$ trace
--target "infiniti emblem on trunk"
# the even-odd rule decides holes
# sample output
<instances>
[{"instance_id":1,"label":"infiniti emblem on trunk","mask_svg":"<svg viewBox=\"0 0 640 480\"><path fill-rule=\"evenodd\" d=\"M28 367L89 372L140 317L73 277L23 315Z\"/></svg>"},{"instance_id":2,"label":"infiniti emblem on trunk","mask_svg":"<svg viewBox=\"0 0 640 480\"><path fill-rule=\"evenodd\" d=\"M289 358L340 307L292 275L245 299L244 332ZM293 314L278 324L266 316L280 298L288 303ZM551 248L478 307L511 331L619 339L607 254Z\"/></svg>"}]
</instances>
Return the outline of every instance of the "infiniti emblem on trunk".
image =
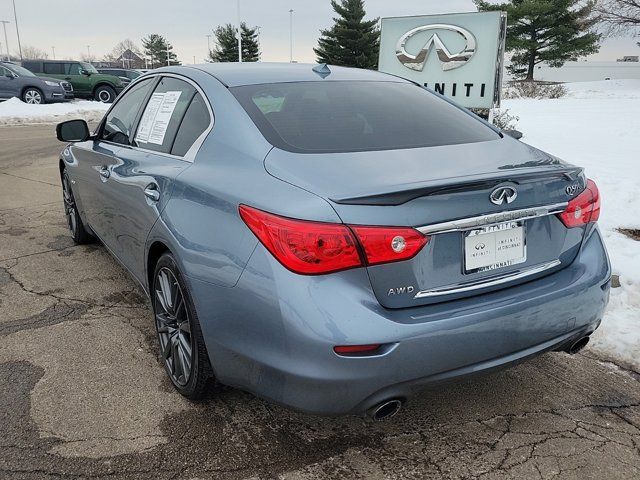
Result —
<instances>
[{"instance_id":1,"label":"infiniti emblem on trunk","mask_svg":"<svg viewBox=\"0 0 640 480\"><path fill-rule=\"evenodd\" d=\"M509 204L513 202L517 197L517 192L514 187L506 186L495 188L495 190L490 194L490 201L496 205L501 205L505 203Z\"/></svg>"}]
</instances>

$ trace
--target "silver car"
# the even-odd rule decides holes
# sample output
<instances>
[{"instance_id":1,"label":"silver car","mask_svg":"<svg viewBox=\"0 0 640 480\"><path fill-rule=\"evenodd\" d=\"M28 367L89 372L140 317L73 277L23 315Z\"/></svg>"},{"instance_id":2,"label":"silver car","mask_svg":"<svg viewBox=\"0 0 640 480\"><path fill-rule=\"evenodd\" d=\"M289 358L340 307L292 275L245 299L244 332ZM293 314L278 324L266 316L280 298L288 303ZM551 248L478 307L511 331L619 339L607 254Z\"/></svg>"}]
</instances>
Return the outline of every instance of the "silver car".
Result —
<instances>
[{"instance_id":1,"label":"silver car","mask_svg":"<svg viewBox=\"0 0 640 480\"><path fill-rule=\"evenodd\" d=\"M391 416L420 388L475 373L509 366L544 352L581 350L600 323L609 295L611 269L597 224L600 208L599 190L581 169L522 143L419 85L378 72L329 66L278 64L212 64L155 70L134 81L116 101L92 135L82 120L58 125L58 139L70 143L59 158L65 208L71 233L79 244L97 237L128 270L152 300L162 362L177 391L190 398L200 397L214 379L300 410L322 414L367 414L379 420Z\"/></svg>"}]
</instances>

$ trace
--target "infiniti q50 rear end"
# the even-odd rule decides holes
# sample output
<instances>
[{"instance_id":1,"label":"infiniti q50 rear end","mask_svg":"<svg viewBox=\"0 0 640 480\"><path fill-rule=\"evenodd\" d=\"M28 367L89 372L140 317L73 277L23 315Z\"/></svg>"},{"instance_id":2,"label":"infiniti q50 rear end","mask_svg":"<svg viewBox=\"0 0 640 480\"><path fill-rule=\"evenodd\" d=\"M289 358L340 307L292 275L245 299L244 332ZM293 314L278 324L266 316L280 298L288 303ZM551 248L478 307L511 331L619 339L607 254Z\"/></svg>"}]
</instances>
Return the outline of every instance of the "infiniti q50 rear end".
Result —
<instances>
[{"instance_id":1,"label":"infiniti q50 rear end","mask_svg":"<svg viewBox=\"0 0 640 480\"><path fill-rule=\"evenodd\" d=\"M460 376L504 367L550 350L577 351L598 326L608 300L610 267L597 224L600 208L598 188L581 169L509 137L479 119L413 83L375 72L334 67L320 77L309 65L212 65L162 69L137 79L118 99L93 135L80 124L63 124L58 128L60 139L74 142L64 153L60 163L70 228L77 242L96 237L126 266L152 299L162 361L177 390L191 398L201 396L213 379L302 410L324 414L369 413L377 419L391 415L420 388Z\"/></svg>"}]
</instances>

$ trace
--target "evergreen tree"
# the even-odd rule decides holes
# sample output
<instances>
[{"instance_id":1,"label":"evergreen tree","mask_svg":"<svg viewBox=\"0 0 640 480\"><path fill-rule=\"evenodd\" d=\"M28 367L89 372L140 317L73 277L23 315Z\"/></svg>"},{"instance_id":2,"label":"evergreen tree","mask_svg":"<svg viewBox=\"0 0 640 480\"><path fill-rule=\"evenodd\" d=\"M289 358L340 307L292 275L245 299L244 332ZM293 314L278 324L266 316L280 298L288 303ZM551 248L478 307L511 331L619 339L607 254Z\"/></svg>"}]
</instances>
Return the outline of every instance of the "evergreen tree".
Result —
<instances>
[{"instance_id":1,"label":"evergreen tree","mask_svg":"<svg viewBox=\"0 0 640 480\"><path fill-rule=\"evenodd\" d=\"M334 11L340 16L334 19L334 25L329 29L321 30L321 36L318 41L318 47L314 49L319 63L326 63L343 66L372 69L376 69L378 64L379 46L380 33L377 24L379 19L363 20L366 14L363 0L341 0L339 4L337 0L331 0Z\"/></svg>"},{"instance_id":2,"label":"evergreen tree","mask_svg":"<svg viewBox=\"0 0 640 480\"><path fill-rule=\"evenodd\" d=\"M593 28L598 19L594 14L595 0L514 0L501 4L492 4L482 0L474 0L480 11L502 10L507 12L508 23L506 36L506 50L514 52L508 70L517 77L524 77L529 81L534 79L535 66L543 61L554 67L561 67L564 62L577 57L596 53L599 49L600 35L594 32Z\"/></svg>"},{"instance_id":3,"label":"evergreen tree","mask_svg":"<svg viewBox=\"0 0 640 480\"><path fill-rule=\"evenodd\" d=\"M163 36L156 34L151 34L142 39L142 43L145 55L151 60L150 68L155 68L165 66L167 66L169 60L170 65L180 65L176 55L173 51L173 47ZM167 51L168 53L168 60L167 57Z\"/></svg>"},{"instance_id":4,"label":"evergreen tree","mask_svg":"<svg viewBox=\"0 0 640 480\"><path fill-rule=\"evenodd\" d=\"M218 27L213 31L216 38L216 44L209 54L210 60L214 62L238 62L238 46L237 27L231 24L227 24ZM260 51L257 31L258 27L248 28L244 22L241 25L242 53L242 62L255 62L259 61L260 55Z\"/></svg>"}]
</instances>

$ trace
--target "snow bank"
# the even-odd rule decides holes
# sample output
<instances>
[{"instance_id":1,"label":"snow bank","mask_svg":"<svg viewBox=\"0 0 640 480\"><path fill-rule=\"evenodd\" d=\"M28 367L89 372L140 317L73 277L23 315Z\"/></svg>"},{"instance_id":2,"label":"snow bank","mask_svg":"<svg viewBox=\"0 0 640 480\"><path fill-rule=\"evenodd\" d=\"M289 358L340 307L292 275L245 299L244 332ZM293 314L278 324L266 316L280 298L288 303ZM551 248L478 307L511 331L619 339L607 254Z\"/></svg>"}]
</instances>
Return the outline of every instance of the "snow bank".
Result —
<instances>
[{"instance_id":1,"label":"snow bank","mask_svg":"<svg viewBox=\"0 0 640 480\"><path fill-rule=\"evenodd\" d=\"M616 356L640 370L640 243L618 232L618 228L640 228L640 80L613 80L605 81L566 84L569 93L566 98L543 100L521 99L503 101L503 108L520 117L517 128L524 133L523 141L555 155L567 161L584 167L588 177L596 181L602 196L602 211L599 223L610 255L614 274L620 276L621 287L612 289L612 298L601 327L594 336L592 344L595 349Z\"/></svg>"},{"instance_id":2,"label":"snow bank","mask_svg":"<svg viewBox=\"0 0 640 480\"><path fill-rule=\"evenodd\" d=\"M109 105L98 102L83 100L75 100L70 102L39 105L33 105L27 104L16 98L12 98L8 100L0 103L0 125L30 124L37 123L55 123L66 120L76 118L82 118L88 121L95 121L101 118L109 107Z\"/></svg>"}]
</instances>

